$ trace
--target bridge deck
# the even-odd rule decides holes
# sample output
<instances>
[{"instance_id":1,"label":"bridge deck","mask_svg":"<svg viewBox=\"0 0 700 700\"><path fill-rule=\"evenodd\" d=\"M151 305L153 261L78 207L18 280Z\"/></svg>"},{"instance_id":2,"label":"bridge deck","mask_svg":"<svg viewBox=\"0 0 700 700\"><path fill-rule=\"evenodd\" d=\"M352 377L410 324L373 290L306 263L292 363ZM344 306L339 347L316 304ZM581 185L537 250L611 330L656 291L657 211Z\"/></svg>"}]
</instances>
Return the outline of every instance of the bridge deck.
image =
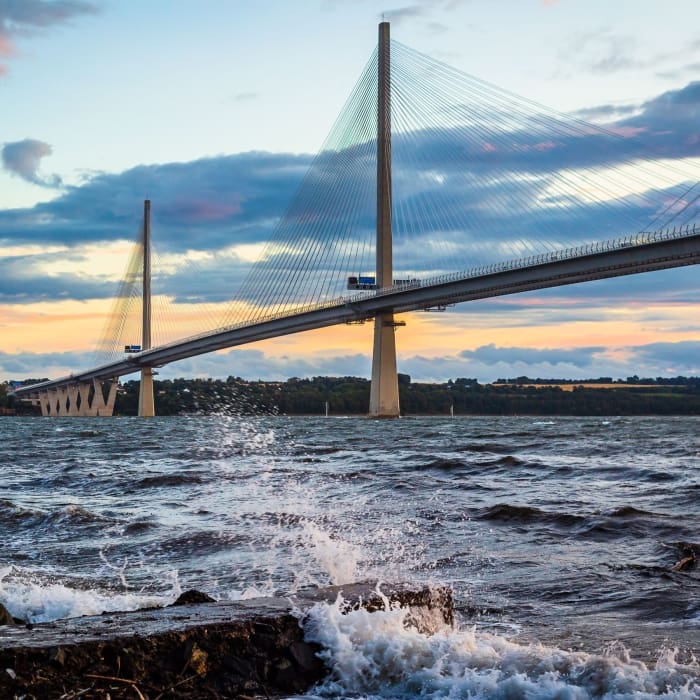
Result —
<instances>
[{"instance_id":1,"label":"bridge deck","mask_svg":"<svg viewBox=\"0 0 700 700\"><path fill-rule=\"evenodd\" d=\"M214 330L209 333L154 348L118 361L58 379L16 389L14 393L19 397L31 395L39 390L51 389L95 379L115 378L133 373L144 367L155 367L202 354L267 339L348 322L370 319L379 313L387 312L400 313L442 305L626 275L700 263L700 230L694 228L684 232L646 235L640 243L632 240L599 245L603 250L590 247L577 251L568 251L436 278L336 299L286 315L263 318L253 323Z\"/></svg>"}]
</instances>

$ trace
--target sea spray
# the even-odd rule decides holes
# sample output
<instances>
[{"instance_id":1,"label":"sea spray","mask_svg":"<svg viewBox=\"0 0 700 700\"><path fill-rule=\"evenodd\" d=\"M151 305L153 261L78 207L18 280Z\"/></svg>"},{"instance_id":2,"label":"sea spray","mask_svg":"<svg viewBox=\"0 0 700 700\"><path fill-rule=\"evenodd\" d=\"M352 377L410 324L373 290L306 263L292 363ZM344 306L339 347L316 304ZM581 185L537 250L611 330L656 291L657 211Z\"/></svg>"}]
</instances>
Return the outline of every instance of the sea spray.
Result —
<instances>
[{"instance_id":1,"label":"sea spray","mask_svg":"<svg viewBox=\"0 0 700 700\"><path fill-rule=\"evenodd\" d=\"M72 586L63 576L60 581L56 576L11 565L0 570L0 601L10 612L13 616L30 623L49 622L57 619L99 614L104 612L127 611L150 607L167 605L173 602L182 591L174 572L169 590L161 594L148 594L136 591L118 591L93 586L81 588L79 583L87 583L74 581Z\"/></svg>"},{"instance_id":2,"label":"sea spray","mask_svg":"<svg viewBox=\"0 0 700 700\"><path fill-rule=\"evenodd\" d=\"M675 653L664 652L652 667L630 658L626 650L618 647L618 653L599 655L567 651L538 644L519 644L500 636L465 627L450 628L442 624L431 635L419 630L412 622L410 610L387 607L384 611L347 610L340 596L334 604L320 603L314 606L303 622L306 640L320 644L323 649L320 655L329 669L329 677L311 692L309 697L386 698L506 698L586 700L594 698L640 700L660 697L681 700L696 700L700 695L700 665L694 659L685 664L678 662Z\"/></svg>"},{"instance_id":3,"label":"sea spray","mask_svg":"<svg viewBox=\"0 0 700 700\"><path fill-rule=\"evenodd\" d=\"M352 582L357 579L357 569L360 556L360 548L338 537L333 537L326 531L308 519L302 519L302 530L303 534L302 543L309 550L316 561L329 578L331 584L338 585Z\"/></svg>"}]
</instances>

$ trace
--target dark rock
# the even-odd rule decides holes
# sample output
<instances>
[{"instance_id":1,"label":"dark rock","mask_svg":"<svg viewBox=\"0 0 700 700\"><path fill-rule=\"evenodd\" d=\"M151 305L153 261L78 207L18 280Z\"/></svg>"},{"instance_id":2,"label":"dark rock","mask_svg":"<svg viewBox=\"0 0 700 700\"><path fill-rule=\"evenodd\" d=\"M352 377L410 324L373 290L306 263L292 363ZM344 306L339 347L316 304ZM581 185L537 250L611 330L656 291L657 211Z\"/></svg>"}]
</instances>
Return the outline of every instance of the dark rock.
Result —
<instances>
[{"instance_id":1,"label":"dark rock","mask_svg":"<svg viewBox=\"0 0 700 700\"><path fill-rule=\"evenodd\" d=\"M49 653L49 661L57 666L62 667L66 664L66 653L64 649L60 647L55 648L50 650Z\"/></svg>"},{"instance_id":2,"label":"dark rock","mask_svg":"<svg viewBox=\"0 0 700 700\"><path fill-rule=\"evenodd\" d=\"M16 624L15 620L3 604L0 603L0 625L12 625Z\"/></svg>"},{"instance_id":3,"label":"dark rock","mask_svg":"<svg viewBox=\"0 0 700 700\"><path fill-rule=\"evenodd\" d=\"M289 647L289 655L294 665L303 673L315 673L323 668L323 664L317 655L315 649L311 644L301 641L295 641Z\"/></svg>"},{"instance_id":4,"label":"dark rock","mask_svg":"<svg viewBox=\"0 0 700 700\"><path fill-rule=\"evenodd\" d=\"M118 699L140 697L184 698L265 697L302 693L323 678L327 671L318 657L321 647L304 641L298 614L320 601L333 602L341 593L349 610L362 606L372 610L382 609L386 603L411 606L411 618L418 627L427 630L438 621L449 622L453 615L451 594L446 590L414 590L399 586L383 586L383 595L377 594L374 585L358 584L304 592L293 599L269 598L202 605L188 601L166 608L72 619L37 625L30 631L23 627L0 628L0 669L12 669L14 675L0 673L0 698L35 698L81 697Z\"/></svg>"},{"instance_id":5,"label":"dark rock","mask_svg":"<svg viewBox=\"0 0 700 700\"><path fill-rule=\"evenodd\" d=\"M216 602L214 598L203 592L193 589L183 592L170 606L176 606L205 603Z\"/></svg>"}]
</instances>

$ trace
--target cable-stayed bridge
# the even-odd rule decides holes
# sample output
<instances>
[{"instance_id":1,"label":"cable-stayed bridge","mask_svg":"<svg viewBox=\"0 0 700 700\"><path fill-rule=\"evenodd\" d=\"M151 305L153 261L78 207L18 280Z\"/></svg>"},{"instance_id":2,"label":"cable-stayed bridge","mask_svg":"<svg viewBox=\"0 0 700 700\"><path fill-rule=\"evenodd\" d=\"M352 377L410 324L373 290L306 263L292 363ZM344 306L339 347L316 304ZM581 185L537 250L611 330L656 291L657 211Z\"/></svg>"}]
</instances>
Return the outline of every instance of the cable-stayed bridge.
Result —
<instances>
[{"instance_id":1,"label":"cable-stayed bridge","mask_svg":"<svg viewBox=\"0 0 700 700\"><path fill-rule=\"evenodd\" d=\"M370 416L396 416L399 412L395 341L396 314L519 292L700 263L698 155L656 135L645 143L638 136L645 131L633 118L603 128L563 115L463 74L389 39L389 24L381 23L377 47L322 148L268 242L260 245L260 256L226 304L203 316L207 325L198 335L152 343L151 322L157 325L159 303L169 298L167 290L151 295L151 277L158 278L158 265L151 269L149 206L145 210L141 241L134 251L102 340L94 368L14 392L40 403L44 415L111 415L118 377L140 370L143 378L139 414L153 415L152 368L203 353L321 327L374 319L375 327Z\"/></svg>"}]
</instances>

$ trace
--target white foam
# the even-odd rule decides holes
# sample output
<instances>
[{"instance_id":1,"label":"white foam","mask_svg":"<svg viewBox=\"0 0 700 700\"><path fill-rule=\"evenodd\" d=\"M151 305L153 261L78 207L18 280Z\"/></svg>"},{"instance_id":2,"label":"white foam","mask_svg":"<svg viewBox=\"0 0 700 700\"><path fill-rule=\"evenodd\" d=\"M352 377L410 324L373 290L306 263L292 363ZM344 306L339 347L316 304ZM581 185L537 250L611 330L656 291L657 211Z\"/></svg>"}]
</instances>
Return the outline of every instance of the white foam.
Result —
<instances>
[{"instance_id":1,"label":"white foam","mask_svg":"<svg viewBox=\"0 0 700 700\"><path fill-rule=\"evenodd\" d=\"M328 576L332 585L339 585L357 580L357 570L360 557L360 548L338 537L333 537L327 532L311 521L305 519L301 521L303 536L303 543L316 561Z\"/></svg>"},{"instance_id":2,"label":"white foam","mask_svg":"<svg viewBox=\"0 0 700 700\"><path fill-rule=\"evenodd\" d=\"M172 603L181 592L176 573L171 574L172 588L164 594L144 594L140 592L117 592L108 590L92 589L87 590L74 587L29 570L16 567L7 567L0 570L0 600L13 616L34 623L52 621L58 619L98 614L108 612L133 610Z\"/></svg>"},{"instance_id":3,"label":"white foam","mask_svg":"<svg viewBox=\"0 0 700 700\"><path fill-rule=\"evenodd\" d=\"M697 700L700 696L700 665L696 662L685 665L676 662L675 653L663 654L653 668L632 659L625 653L602 655L569 652L547 646L518 644L499 636L470 629L443 629L429 636L411 627L408 610L396 609L370 613L361 609L343 615L340 599L335 605L317 604L305 622L305 639L319 643L324 647L323 658L332 670L329 679L313 690L315 694L325 697L406 698L489 698L585 700L591 698L620 699L673 698L679 700Z\"/></svg>"}]
</instances>

